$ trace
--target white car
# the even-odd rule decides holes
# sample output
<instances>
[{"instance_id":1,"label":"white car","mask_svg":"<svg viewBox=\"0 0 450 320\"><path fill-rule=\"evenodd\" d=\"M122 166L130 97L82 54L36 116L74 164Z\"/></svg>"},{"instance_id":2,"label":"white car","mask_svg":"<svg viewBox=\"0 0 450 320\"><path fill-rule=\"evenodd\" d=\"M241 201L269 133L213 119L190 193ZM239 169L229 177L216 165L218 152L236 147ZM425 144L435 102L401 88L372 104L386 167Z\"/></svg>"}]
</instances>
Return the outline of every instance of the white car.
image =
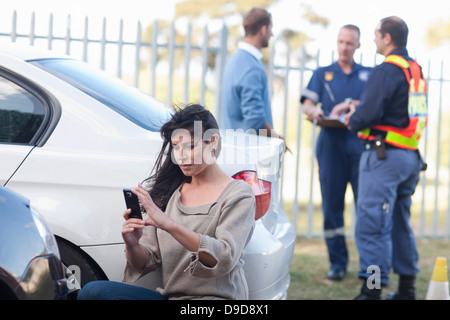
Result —
<instances>
[{"instance_id":1,"label":"white car","mask_svg":"<svg viewBox=\"0 0 450 320\"><path fill-rule=\"evenodd\" d=\"M122 190L134 186L149 176L162 142L158 128L168 117L170 110L160 102L124 82L78 60L11 44L0 46L0 183L28 198L44 217L57 240L63 263L73 271L81 286L90 281L98 279L121 281L125 264L124 247L121 235L125 205ZM296 236L292 224L278 203L279 173L284 153L284 143L280 140L227 131L223 132L223 146L219 162L226 172L238 179L244 179L253 185L258 205L256 227L251 241L245 251L245 269L251 299L285 299L290 280L289 272ZM157 271L139 284L153 287L160 282Z\"/></svg>"}]
</instances>

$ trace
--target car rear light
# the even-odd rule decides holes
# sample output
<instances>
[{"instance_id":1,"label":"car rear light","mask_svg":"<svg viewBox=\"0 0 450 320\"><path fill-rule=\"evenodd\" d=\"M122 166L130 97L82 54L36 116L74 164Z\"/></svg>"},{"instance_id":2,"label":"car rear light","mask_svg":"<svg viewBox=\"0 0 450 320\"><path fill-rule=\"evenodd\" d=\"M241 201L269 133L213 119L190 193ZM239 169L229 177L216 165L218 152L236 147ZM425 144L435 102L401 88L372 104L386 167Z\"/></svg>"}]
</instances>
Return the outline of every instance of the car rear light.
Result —
<instances>
[{"instance_id":1,"label":"car rear light","mask_svg":"<svg viewBox=\"0 0 450 320\"><path fill-rule=\"evenodd\" d=\"M255 220L257 220L266 214L268 210L270 205L271 195L271 184L270 182L258 179L257 175L255 171L243 171L233 175L233 178L236 179L242 180L248 183L252 188L255 195L256 203Z\"/></svg>"}]
</instances>

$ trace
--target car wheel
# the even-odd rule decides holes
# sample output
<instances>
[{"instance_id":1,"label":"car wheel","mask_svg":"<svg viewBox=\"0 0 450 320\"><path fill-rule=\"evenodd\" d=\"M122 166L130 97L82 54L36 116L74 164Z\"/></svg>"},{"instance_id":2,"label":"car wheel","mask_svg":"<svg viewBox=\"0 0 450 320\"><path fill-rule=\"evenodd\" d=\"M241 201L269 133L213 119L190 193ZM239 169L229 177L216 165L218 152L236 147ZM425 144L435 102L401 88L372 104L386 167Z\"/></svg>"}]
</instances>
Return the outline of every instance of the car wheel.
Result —
<instances>
[{"instance_id":1,"label":"car wheel","mask_svg":"<svg viewBox=\"0 0 450 320\"><path fill-rule=\"evenodd\" d=\"M15 294L13 290L7 285L0 280L0 300L17 300L18 298Z\"/></svg>"},{"instance_id":2,"label":"car wheel","mask_svg":"<svg viewBox=\"0 0 450 320\"><path fill-rule=\"evenodd\" d=\"M79 284L83 287L86 283L97 280L108 280L104 273L93 260L78 247L60 238L57 238L57 241L61 257L62 263L66 266L76 279ZM79 274L75 273L79 272Z\"/></svg>"}]
</instances>

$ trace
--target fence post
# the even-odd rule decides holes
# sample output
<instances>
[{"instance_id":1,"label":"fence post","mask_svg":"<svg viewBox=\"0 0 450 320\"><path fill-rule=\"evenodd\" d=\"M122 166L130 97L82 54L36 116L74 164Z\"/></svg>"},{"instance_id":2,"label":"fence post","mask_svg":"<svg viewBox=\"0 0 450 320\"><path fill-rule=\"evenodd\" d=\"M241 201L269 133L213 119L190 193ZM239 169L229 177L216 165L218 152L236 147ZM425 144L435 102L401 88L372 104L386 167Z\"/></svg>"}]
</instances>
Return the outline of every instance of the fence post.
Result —
<instances>
[{"instance_id":1,"label":"fence post","mask_svg":"<svg viewBox=\"0 0 450 320\"><path fill-rule=\"evenodd\" d=\"M66 51L65 49L67 55L70 55L70 51L71 33L71 16L70 13L67 17L66 32L66 38L65 36L66 44Z\"/></svg>"},{"instance_id":2,"label":"fence post","mask_svg":"<svg viewBox=\"0 0 450 320\"><path fill-rule=\"evenodd\" d=\"M419 225L419 237L423 238L425 234L425 198L426 180L426 176L427 172L423 171L420 178L421 180L422 193L421 206L419 217L420 222ZM429 131L427 127L425 127L424 132L424 144L423 157L426 161L427 157L428 135L428 131ZM429 87L430 79L430 72L431 60L428 60L428 73L426 81ZM428 89L427 91L427 102L428 100Z\"/></svg>"},{"instance_id":3,"label":"fence post","mask_svg":"<svg viewBox=\"0 0 450 320\"><path fill-rule=\"evenodd\" d=\"M141 23L139 20L137 24L136 38L135 57L135 71L134 86L138 88L139 86L140 64L140 53L141 49L142 37L141 33L142 31Z\"/></svg>"},{"instance_id":4,"label":"fence post","mask_svg":"<svg viewBox=\"0 0 450 320\"><path fill-rule=\"evenodd\" d=\"M156 68L158 60L158 46L157 42L159 25L157 20L155 20L153 26L153 31L151 44L152 46L151 69L151 95L154 97L156 94Z\"/></svg>"},{"instance_id":5,"label":"fence post","mask_svg":"<svg viewBox=\"0 0 450 320\"><path fill-rule=\"evenodd\" d=\"M47 46L48 50L50 50L52 49L53 35L53 14L51 13L49 17L49 27L47 39L48 42Z\"/></svg>"},{"instance_id":6,"label":"fence post","mask_svg":"<svg viewBox=\"0 0 450 320\"><path fill-rule=\"evenodd\" d=\"M443 75L443 61L441 61L441 72L439 82L440 82L439 91L439 96L438 115L437 119L438 123L437 130L437 143L436 141L437 147L436 151L435 188L434 200L433 223L433 236L436 237L438 232L437 229L439 213L438 210L438 195L439 185L440 155L441 151L440 147L441 141L441 134L442 104L443 84L444 80Z\"/></svg>"},{"instance_id":7,"label":"fence post","mask_svg":"<svg viewBox=\"0 0 450 320\"><path fill-rule=\"evenodd\" d=\"M82 40L83 46L83 53L82 57L83 61L87 62L88 58L88 17L85 17L84 24L84 35Z\"/></svg>"},{"instance_id":8,"label":"fence post","mask_svg":"<svg viewBox=\"0 0 450 320\"><path fill-rule=\"evenodd\" d=\"M202 69L201 86L200 99L200 103L201 105L205 105L206 86L205 82L208 68L208 49L209 33L207 25L206 25L204 29L204 33L202 49Z\"/></svg>"},{"instance_id":9,"label":"fence post","mask_svg":"<svg viewBox=\"0 0 450 320\"><path fill-rule=\"evenodd\" d=\"M17 32L16 27L17 29L17 12L18 11L14 10L12 20L12 28L10 36L11 41L14 42L16 41Z\"/></svg>"},{"instance_id":10,"label":"fence post","mask_svg":"<svg viewBox=\"0 0 450 320\"><path fill-rule=\"evenodd\" d=\"M287 117L288 109L289 83L290 65L290 61L291 47L289 44L287 47L286 59L284 79L283 86L284 90L283 123L282 135L286 140L287 134ZM281 167L280 192L282 195L284 187L284 182L283 184L285 174L284 165ZM283 208L284 204L284 198L279 196L280 200L280 204Z\"/></svg>"},{"instance_id":11,"label":"fence post","mask_svg":"<svg viewBox=\"0 0 450 320\"><path fill-rule=\"evenodd\" d=\"M32 12L31 19L31 24L29 37L30 43L30 45L34 45L35 33L34 34L35 26L35 12Z\"/></svg>"},{"instance_id":12,"label":"fence post","mask_svg":"<svg viewBox=\"0 0 450 320\"><path fill-rule=\"evenodd\" d=\"M117 64L117 75L120 79L122 76L122 63L123 43L123 19L120 19L119 28L119 36L117 44L118 53Z\"/></svg>"},{"instance_id":13,"label":"fence post","mask_svg":"<svg viewBox=\"0 0 450 320\"><path fill-rule=\"evenodd\" d=\"M293 213L292 211L293 222L296 234L298 234L298 222L299 206L298 202L299 182L300 163L301 151L301 135L303 119L303 104L299 102L298 120L297 123L298 123L296 139L297 144L296 148L297 152L295 166L295 188L293 204ZM301 52L300 77L300 91L304 85L304 80L303 82L305 68L306 58L306 52L303 46ZM301 97L301 91L300 94Z\"/></svg>"},{"instance_id":14,"label":"fence post","mask_svg":"<svg viewBox=\"0 0 450 320\"><path fill-rule=\"evenodd\" d=\"M186 105L189 101L189 82L190 76L189 78L190 69L191 45L191 41L192 25L193 24L189 23L188 28L188 30L185 43L185 69L184 98L184 102Z\"/></svg>"},{"instance_id":15,"label":"fence post","mask_svg":"<svg viewBox=\"0 0 450 320\"><path fill-rule=\"evenodd\" d=\"M172 102L173 82L174 64L175 48L175 42L176 38L175 29L175 23L174 20L171 24L170 34L170 38L168 46L169 54L169 69L168 74L167 95L167 100L166 104L169 108L170 107L172 106Z\"/></svg>"},{"instance_id":16,"label":"fence post","mask_svg":"<svg viewBox=\"0 0 450 320\"><path fill-rule=\"evenodd\" d=\"M107 21L106 23L106 18L103 18L102 31L102 36L100 41L101 47L101 56L100 68L103 70L105 70L105 65L106 47L106 27Z\"/></svg>"},{"instance_id":17,"label":"fence post","mask_svg":"<svg viewBox=\"0 0 450 320\"><path fill-rule=\"evenodd\" d=\"M216 118L218 123L221 123L222 119L221 118L222 109L221 100L221 94L222 78L228 52L227 43L228 34L228 30L224 22L220 33L219 41L218 54L216 60L216 75L215 100L215 104L214 109Z\"/></svg>"}]
</instances>

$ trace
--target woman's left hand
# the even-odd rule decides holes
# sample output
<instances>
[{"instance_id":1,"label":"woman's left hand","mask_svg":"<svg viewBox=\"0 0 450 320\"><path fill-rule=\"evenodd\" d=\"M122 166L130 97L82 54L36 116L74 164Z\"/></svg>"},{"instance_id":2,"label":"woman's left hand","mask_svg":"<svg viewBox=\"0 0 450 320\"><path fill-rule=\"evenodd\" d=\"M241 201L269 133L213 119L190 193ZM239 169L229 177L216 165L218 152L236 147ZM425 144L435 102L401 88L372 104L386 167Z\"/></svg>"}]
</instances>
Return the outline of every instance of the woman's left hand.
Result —
<instances>
[{"instance_id":1,"label":"woman's left hand","mask_svg":"<svg viewBox=\"0 0 450 320\"><path fill-rule=\"evenodd\" d=\"M133 193L137 195L142 205L147 213L149 218L145 221L145 225L150 225L160 229L167 230L174 221L168 217L153 201L149 193L144 189L139 182L138 187L131 189Z\"/></svg>"}]
</instances>

